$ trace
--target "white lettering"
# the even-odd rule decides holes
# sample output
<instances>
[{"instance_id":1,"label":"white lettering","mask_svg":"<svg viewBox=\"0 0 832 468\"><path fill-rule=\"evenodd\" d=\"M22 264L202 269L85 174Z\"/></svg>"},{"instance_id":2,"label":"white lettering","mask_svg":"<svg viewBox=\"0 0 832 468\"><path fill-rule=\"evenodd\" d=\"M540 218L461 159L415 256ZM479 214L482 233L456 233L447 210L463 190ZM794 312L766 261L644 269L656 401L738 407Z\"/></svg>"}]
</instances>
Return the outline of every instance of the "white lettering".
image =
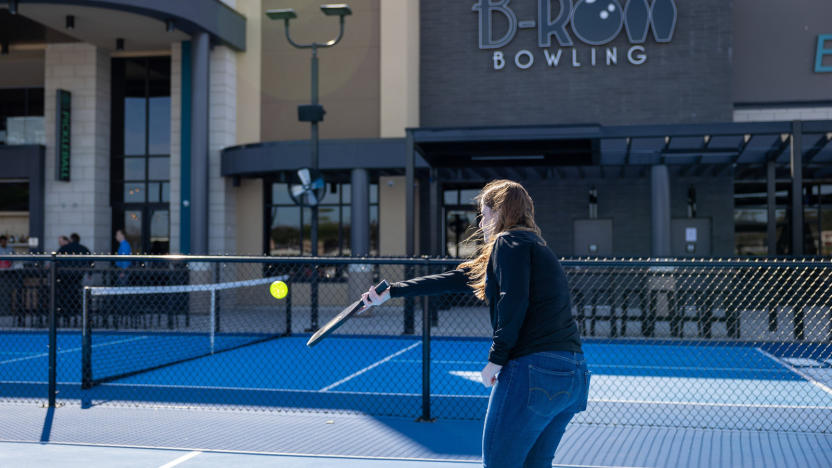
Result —
<instances>
[{"instance_id":1,"label":"white lettering","mask_svg":"<svg viewBox=\"0 0 832 468\"><path fill-rule=\"evenodd\" d=\"M631 47L628 51L628 60L631 64L636 65L640 65L646 62L645 47L638 45ZM635 54L636 51L639 54Z\"/></svg>"},{"instance_id":2,"label":"white lettering","mask_svg":"<svg viewBox=\"0 0 832 468\"><path fill-rule=\"evenodd\" d=\"M493 54L493 66L495 70L500 70L504 68L505 64L505 62L503 52L499 51L495 51Z\"/></svg>"},{"instance_id":3,"label":"white lettering","mask_svg":"<svg viewBox=\"0 0 832 468\"><path fill-rule=\"evenodd\" d=\"M591 65L594 67L596 64L596 50L597 49L593 48L591 50Z\"/></svg>"},{"instance_id":4,"label":"white lettering","mask_svg":"<svg viewBox=\"0 0 832 468\"><path fill-rule=\"evenodd\" d=\"M575 67L581 67L581 65L577 60L577 51L574 47L572 50L572 66Z\"/></svg>"},{"instance_id":5,"label":"white lettering","mask_svg":"<svg viewBox=\"0 0 832 468\"><path fill-rule=\"evenodd\" d=\"M530 51L526 50L521 50L516 53L514 61L517 67L524 70L530 68L534 62L534 58ZM521 63L520 58L522 56L527 56L527 61L525 64Z\"/></svg>"},{"instance_id":6,"label":"white lettering","mask_svg":"<svg viewBox=\"0 0 832 468\"><path fill-rule=\"evenodd\" d=\"M550 54L549 50L545 49L544 48L544 52L547 63L550 66L558 66L562 53L562 49L558 49L556 54Z\"/></svg>"},{"instance_id":7,"label":"white lettering","mask_svg":"<svg viewBox=\"0 0 832 468\"><path fill-rule=\"evenodd\" d=\"M617 48L613 47L614 48L607 48L606 51L606 66L618 64L617 63Z\"/></svg>"}]
</instances>

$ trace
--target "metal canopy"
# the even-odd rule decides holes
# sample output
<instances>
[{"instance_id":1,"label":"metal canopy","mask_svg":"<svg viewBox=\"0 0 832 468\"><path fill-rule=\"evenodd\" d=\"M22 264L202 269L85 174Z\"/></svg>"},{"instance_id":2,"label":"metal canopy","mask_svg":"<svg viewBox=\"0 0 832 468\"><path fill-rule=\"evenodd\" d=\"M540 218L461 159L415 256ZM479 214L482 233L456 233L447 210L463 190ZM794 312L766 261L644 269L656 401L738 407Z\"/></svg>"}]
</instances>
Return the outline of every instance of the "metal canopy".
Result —
<instances>
[{"instance_id":1,"label":"metal canopy","mask_svg":"<svg viewBox=\"0 0 832 468\"><path fill-rule=\"evenodd\" d=\"M769 122L662 125L609 126L591 125L449 128L411 128L414 149L434 168L461 168L450 173L462 176L466 170L487 170L491 167L531 168L533 176L569 172L576 166L649 166L659 164L673 166L682 174L693 173L701 166L709 166L711 171L717 173L728 168L746 165L763 167L770 159L783 168L789 165L789 150L793 121ZM832 120L799 122L802 128L802 155L804 167L815 176L830 176L832 157ZM553 170L536 168L536 166L548 166L558 168ZM590 175L597 175L599 171L595 170Z\"/></svg>"}]
</instances>

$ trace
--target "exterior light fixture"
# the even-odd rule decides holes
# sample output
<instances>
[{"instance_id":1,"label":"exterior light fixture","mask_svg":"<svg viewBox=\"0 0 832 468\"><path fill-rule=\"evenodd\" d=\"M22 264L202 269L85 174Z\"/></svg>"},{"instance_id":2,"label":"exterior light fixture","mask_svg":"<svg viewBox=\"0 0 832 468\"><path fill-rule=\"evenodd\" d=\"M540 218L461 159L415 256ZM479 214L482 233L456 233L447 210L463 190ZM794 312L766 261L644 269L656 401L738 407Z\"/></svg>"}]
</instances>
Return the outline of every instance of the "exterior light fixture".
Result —
<instances>
[{"instance_id":1,"label":"exterior light fixture","mask_svg":"<svg viewBox=\"0 0 832 468\"><path fill-rule=\"evenodd\" d=\"M9 4L8 8L11 15L15 15L17 14L18 4L18 0L9 0L8 3Z\"/></svg>"},{"instance_id":2,"label":"exterior light fixture","mask_svg":"<svg viewBox=\"0 0 832 468\"><path fill-rule=\"evenodd\" d=\"M327 4L320 7L324 14L328 16L339 16L341 17L349 15L352 13L350 7L346 4Z\"/></svg>"},{"instance_id":3,"label":"exterior light fixture","mask_svg":"<svg viewBox=\"0 0 832 468\"><path fill-rule=\"evenodd\" d=\"M116 41L116 50L121 51L123 51L125 47L125 42L123 38L117 38Z\"/></svg>"},{"instance_id":4,"label":"exterior light fixture","mask_svg":"<svg viewBox=\"0 0 832 468\"><path fill-rule=\"evenodd\" d=\"M175 24L173 19L169 19L165 21L166 27L166 31L169 33L174 32L175 28Z\"/></svg>"},{"instance_id":5,"label":"exterior light fixture","mask_svg":"<svg viewBox=\"0 0 832 468\"><path fill-rule=\"evenodd\" d=\"M66 29L70 29L70 30L74 29L75 22L74 21L74 16L72 15L67 15L65 18L65 25Z\"/></svg>"},{"instance_id":6,"label":"exterior light fixture","mask_svg":"<svg viewBox=\"0 0 832 468\"><path fill-rule=\"evenodd\" d=\"M297 18L297 14L295 13L294 9L289 8L287 9L274 9L266 11L266 15L272 20L284 20L286 21Z\"/></svg>"},{"instance_id":7,"label":"exterior light fixture","mask_svg":"<svg viewBox=\"0 0 832 468\"><path fill-rule=\"evenodd\" d=\"M8 55L9 53L9 41L5 39L0 44L0 55Z\"/></svg>"}]
</instances>

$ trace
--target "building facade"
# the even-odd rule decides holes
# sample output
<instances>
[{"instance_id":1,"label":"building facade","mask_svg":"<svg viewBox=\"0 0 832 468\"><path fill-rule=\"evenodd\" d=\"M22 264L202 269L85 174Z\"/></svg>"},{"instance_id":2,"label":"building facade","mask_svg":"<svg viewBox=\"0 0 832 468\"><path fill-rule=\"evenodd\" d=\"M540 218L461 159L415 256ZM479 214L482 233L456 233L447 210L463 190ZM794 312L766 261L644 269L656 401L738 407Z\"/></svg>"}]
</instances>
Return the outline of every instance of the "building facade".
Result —
<instances>
[{"instance_id":1,"label":"building facade","mask_svg":"<svg viewBox=\"0 0 832 468\"><path fill-rule=\"evenodd\" d=\"M354 0L339 44L317 50L320 103L326 112L319 126L319 174L325 186L317 211L319 255L468 255L472 247L460 244L476 224L472 196L490 179L507 178L523 183L535 198L537 219L551 248L563 256L641 256L832 255L832 27L832 6L813 1L735 0L465 0ZM0 5L0 228L20 251L54 251L60 235L76 232L94 252L114 251L113 230L124 229L134 252L160 253L310 255L312 208L298 205L289 192L301 182L298 170L312 165L309 121L300 121L298 107L311 103L310 51L289 44L285 21L268 19L267 10L293 7L298 16L287 24L292 39L299 43L325 42L339 35L338 19L322 14L317 4L299 0L207 0L199 2L52 0L11 0Z\"/></svg>"}]
</instances>

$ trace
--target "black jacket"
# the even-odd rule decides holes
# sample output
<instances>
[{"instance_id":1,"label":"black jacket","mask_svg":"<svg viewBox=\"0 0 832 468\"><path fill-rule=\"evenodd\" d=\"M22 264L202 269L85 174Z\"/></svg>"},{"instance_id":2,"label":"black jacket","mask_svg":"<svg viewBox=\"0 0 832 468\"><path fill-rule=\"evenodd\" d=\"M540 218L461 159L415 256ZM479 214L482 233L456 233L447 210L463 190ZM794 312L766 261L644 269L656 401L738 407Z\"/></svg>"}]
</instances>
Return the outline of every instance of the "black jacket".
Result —
<instances>
[{"instance_id":1,"label":"black jacket","mask_svg":"<svg viewBox=\"0 0 832 468\"><path fill-rule=\"evenodd\" d=\"M556 257L539 236L529 231L509 231L497 237L491 254L486 280L486 295L489 305L493 333L489 361L504 366L509 359L541 351L564 351L581 352L581 342L577 324L573 318L569 286L564 272ZM465 271L457 269L434 275L430 275L391 284L390 297L403 297L471 291Z\"/></svg>"}]
</instances>

